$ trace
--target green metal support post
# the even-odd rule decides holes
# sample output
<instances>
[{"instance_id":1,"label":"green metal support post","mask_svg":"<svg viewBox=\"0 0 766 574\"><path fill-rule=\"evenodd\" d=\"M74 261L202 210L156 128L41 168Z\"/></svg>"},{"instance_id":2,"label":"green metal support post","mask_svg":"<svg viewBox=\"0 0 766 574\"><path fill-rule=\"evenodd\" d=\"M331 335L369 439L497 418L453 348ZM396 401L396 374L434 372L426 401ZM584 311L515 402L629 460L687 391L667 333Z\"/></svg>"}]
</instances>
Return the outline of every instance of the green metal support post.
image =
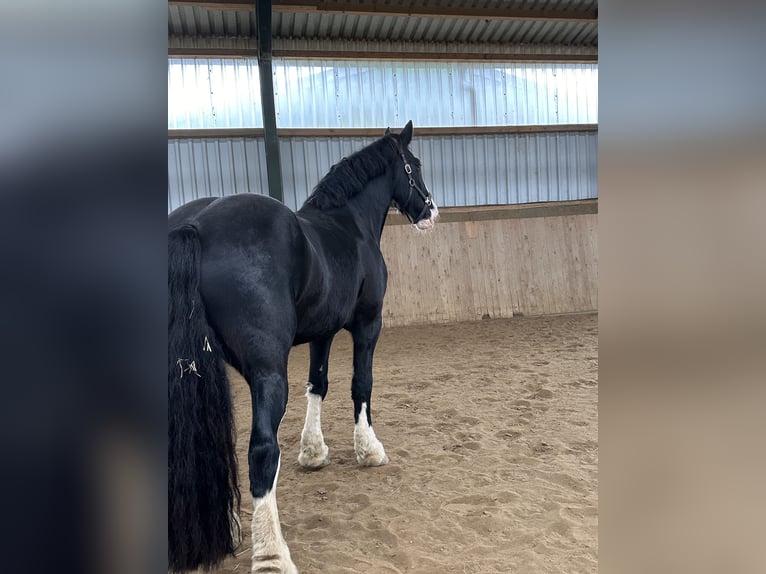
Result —
<instances>
[{"instance_id":1,"label":"green metal support post","mask_svg":"<svg viewBox=\"0 0 766 574\"><path fill-rule=\"evenodd\" d=\"M263 113L265 148L269 195L279 201L284 203L283 194L279 142L277 134L272 69L272 0L256 0L256 6L258 37L258 63L260 82L261 100Z\"/></svg>"}]
</instances>

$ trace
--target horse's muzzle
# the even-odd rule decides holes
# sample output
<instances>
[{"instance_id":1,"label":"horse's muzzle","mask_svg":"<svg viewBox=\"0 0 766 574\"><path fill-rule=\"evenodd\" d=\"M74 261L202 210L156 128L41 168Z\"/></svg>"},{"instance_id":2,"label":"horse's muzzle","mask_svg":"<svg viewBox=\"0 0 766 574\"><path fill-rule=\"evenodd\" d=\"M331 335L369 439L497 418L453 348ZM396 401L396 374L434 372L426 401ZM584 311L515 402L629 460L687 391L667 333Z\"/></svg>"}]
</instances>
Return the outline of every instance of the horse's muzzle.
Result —
<instances>
[{"instance_id":1,"label":"horse's muzzle","mask_svg":"<svg viewBox=\"0 0 766 574\"><path fill-rule=\"evenodd\" d=\"M419 221L415 224L416 228L420 230L429 230L433 229L438 218L439 214L437 205L433 201L430 207L431 210L430 217Z\"/></svg>"}]
</instances>

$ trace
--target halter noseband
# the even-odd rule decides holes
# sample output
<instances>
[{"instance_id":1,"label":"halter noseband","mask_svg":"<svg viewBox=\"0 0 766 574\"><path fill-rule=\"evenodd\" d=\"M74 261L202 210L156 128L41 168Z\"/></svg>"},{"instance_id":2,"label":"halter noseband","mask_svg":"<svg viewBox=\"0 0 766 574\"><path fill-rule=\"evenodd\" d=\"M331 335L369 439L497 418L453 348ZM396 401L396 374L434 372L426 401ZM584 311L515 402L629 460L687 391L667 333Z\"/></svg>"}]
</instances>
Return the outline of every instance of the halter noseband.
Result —
<instances>
[{"instance_id":1,"label":"halter noseband","mask_svg":"<svg viewBox=\"0 0 766 574\"><path fill-rule=\"evenodd\" d=\"M413 224L423 219L425 214L430 208L432 204L432 199L430 194L427 190L423 190L417 183L412 176L412 168L403 151L398 144L394 144L403 162L404 168L408 178L409 188L408 197L400 209L409 220ZM424 202L424 206L415 219L412 218L407 210L413 195L413 190L415 190Z\"/></svg>"}]
</instances>

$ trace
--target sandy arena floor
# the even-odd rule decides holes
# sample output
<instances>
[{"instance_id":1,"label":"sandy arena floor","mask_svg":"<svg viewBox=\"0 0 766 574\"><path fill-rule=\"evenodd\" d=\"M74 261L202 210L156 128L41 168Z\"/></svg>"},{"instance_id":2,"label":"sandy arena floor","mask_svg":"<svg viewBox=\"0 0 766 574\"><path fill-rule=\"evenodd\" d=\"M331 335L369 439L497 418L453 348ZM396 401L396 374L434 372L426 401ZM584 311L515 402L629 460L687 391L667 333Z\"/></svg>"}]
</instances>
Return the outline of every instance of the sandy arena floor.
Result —
<instances>
[{"instance_id":1,"label":"sandy arena floor","mask_svg":"<svg viewBox=\"0 0 766 574\"><path fill-rule=\"evenodd\" d=\"M301 574L382 573L597 573L597 314L487 321L435 326L383 329L375 356L372 410L374 427L391 460L381 468L358 468L353 453L353 417L350 393L352 343L345 331L336 337L330 361L330 388L321 417L332 464L314 473L301 470L296 460L305 412L305 384L308 368L308 345L294 348L289 365L290 401L280 432L282 465L277 494L283 531ZM236 558L228 559L218 572L244 574L250 571L250 525L252 506L247 484L246 454L251 404L245 381L236 376L232 386L238 418L238 446L242 491L244 540Z\"/></svg>"}]
</instances>

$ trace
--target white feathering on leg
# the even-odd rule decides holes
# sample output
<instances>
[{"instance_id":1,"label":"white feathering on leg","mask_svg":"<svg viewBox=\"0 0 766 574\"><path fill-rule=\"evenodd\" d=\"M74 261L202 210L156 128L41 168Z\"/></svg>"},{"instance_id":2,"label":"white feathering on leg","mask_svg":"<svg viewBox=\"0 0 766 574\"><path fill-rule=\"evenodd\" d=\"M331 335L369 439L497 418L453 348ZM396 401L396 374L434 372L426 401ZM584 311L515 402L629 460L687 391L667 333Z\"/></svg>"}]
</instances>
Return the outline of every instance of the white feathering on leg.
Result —
<instances>
[{"instance_id":1,"label":"white feathering on leg","mask_svg":"<svg viewBox=\"0 0 766 574\"><path fill-rule=\"evenodd\" d=\"M276 489L281 461L281 456L271 490L263 497L254 499L254 508L252 524L252 544L253 548L251 573L255 574L259 572L279 572L283 574L298 574L298 570L292 561L289 549L283 537L277 508Z\"/></svg>"},{"instance_id":2,"label":"white feathering on leg","mask_svg":"<svg viewBox=\"0 0 766 574\"><path fill-rule=\"evenodd\" d=\"M324 440L321 428L321 417L322 397L311 392L312 387L309 382L307 393L307 412L304 427L301 436L301 440L300 451L298 461L301 466L307 468L321 468L329 463L329 450Z\"/></svg>"},{"instance_id":3,"label":"white feathering on leg","mask_svg":"<svg viewBox=\"0 0 766 574\"><path fill-rule=\"evenodd\" d=\"M367 403L362 403L358 421L355 426L354 433L354 442L356 455L358 464L365 466L378 466L385 465L389 461L382 444L377 438L367 419Z\"/></svg>"}]
</instances>

